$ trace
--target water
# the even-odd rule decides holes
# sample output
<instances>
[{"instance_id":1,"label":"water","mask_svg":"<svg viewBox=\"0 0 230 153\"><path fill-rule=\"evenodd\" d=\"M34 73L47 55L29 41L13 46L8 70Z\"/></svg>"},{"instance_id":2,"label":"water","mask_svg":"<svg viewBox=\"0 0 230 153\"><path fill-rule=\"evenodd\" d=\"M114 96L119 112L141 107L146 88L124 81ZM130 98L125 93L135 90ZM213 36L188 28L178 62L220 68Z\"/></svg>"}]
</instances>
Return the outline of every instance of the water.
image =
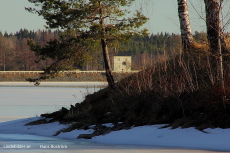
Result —
<instances>
[{"instance_id":1,"label":"water","mask_svg":"<svg viewBox=\"0 0 230 153\"><path fill-rule=\"evenodd\" d=\"M59 110L63 107L69 108L71 104L73 105L82 101L87 94L92 93L102 88L97 86L106 84L104 83L89 83L85 84L79 83L43 83L37 87L32 84L18 82L10 83L0 82L0 122L10 121L17 119L33 117L38 116L43 113L47 113ZM26 151L31 152L31 149L38 151L42 151L47 150L47 144L51 147L54 146L53 148L49 148L48 150L51 151L58 145L64 149L68 148L68 150L83 148L88 148L85 146L94 146L93 142L78 140L66 140L57 138L31 135L11 134L4 134L4 131L0 136L0 148L1 152L10 152L14 151L18 152L22 152ZM91 143L91 145L88 144Z\"/></svg>"},{"instance_id":2,"label":"water","mask_svg":"<svg viewBox=\"0 0 230 153\"><path fill-rule=\"evenodd\" d=\"M0 82L0 122L3 122L18 119L38 116L43 113L53 112L58 110L62 107L68 107L72 104L73 105L82 101L87 94L92 93L100 89L101 89L101 85L106 85L102 83L44 83L37 87L33 86L33 84L25 83L10 83ZM182 150L166 148L162 149L162 148L152 146L118 145L110 145L98 144L94 142L86 140L82 140L74 139L75 140L62 139L54 137L49 137L32 135L20 134L7 134L3 132L5 131L0 131L0 152L13 153L64 153L91 153L89 152L98 153L137 153L141 152L146 153L160 152L165 153L178 152L176 153L189 152L191 153L196 152L200 152L195 150ZM201 151L202 153L207 151Z\"/></svg>"},{"instance_id":3,"label":"water","mask_svg":"<svg viewBox=\"0 0 230 153\"><path fill-rule=\"evenodd\" d=\"M66 107L69 108L71 104L73 105L80 102L84 99L87 94L97 91L102 88L101 86L106 84L104 83L43 83L38 87L28 83L24 83L18 82L10 83L0 82L0 122L10 121L12 120L33 117L38 116L43 113L53 112L58 110L62 107ZM127 146L117 145L108 145L98 144L92 141L73 139L75 140L62 139L54 137L39 136L35 135L19 134L7 134L3 132L5 131L0 131L0 152L6 152L13 153L18 152L22 153L27 152L31 153L50 152L66 152L70 153L75 152L81 153L90 152L112 152L117 150L126 149L127 150ZM129 146L128 148L133 151L142 147L133 146ZM59 147L61 148L54 148Z\"/></svg>"},{"instance_id":4,"label":"water","mask_svg":"<svg viewBox=\"0 0 230 153\"><path fill-rule=\"evenodd\" d=\"M101 89L96 86L101 84L97 83L89 83L85 84L79 83L43 83L37 87L32 84L26 83L0 83L0 122L29 117L38 116L43 113L47 113L59 110L61 107L65 107L69 108L71 104L73 105L82 101L87 94L92 93ZM101 83L102 86L105 83Z\"/></svg>"}]
</instances>

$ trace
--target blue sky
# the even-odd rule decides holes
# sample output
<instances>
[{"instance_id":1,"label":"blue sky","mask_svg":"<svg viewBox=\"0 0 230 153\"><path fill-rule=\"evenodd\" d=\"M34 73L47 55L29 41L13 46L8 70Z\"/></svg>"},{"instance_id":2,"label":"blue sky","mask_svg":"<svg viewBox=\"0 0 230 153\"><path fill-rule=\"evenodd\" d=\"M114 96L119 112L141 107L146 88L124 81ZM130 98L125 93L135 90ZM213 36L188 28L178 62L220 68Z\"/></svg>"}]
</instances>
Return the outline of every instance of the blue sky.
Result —
<instances>
[{"instance_id":1,"label":"blue sky","mask_svg":"<svg viewBox=\"0 0 230 153\"><path fill-rule=\"evenodd\" d=\"M133 8L143 9L144 14L151 19L147 22L145 26L150 32L155 34L159 32L180 33L178 18L177 11L177 0L138 0L141 2L136 2L133 6ZM33 6L33 4L29 3L28 0L0 0L1 3L0 8L0 30L3 32L7 31L9 33L14 33L22 28L25 28L29 30L33 30L44 29L45 21L40 17L36 14L32 14L28 12L23 8ZM192 31L205 31L205 22L201 19L197 13L198 11L201 15L203 4L201 0L189 0L188 3L190 7L189 12ZM196 12L189 1L193 1L192 3L196 9Z\"/></svg>"},{"instance_id":2,"label":"blue sky","mask_svg":"<svg viewBox=\"0 0 230 153\"><path fill-rule=\"evenodd\" d=\"M3 32L7 31L9 33L14 33L22 28L24 29L25 28L29 30L45 29L44 28L45 22L46 21L41 18L43 17L39 17L35 14L32 14L26 11L24 8L29 6L33 6L26 0L0 0L1 3L0 8L0 30Z\"/></svg>"}]
</instances>

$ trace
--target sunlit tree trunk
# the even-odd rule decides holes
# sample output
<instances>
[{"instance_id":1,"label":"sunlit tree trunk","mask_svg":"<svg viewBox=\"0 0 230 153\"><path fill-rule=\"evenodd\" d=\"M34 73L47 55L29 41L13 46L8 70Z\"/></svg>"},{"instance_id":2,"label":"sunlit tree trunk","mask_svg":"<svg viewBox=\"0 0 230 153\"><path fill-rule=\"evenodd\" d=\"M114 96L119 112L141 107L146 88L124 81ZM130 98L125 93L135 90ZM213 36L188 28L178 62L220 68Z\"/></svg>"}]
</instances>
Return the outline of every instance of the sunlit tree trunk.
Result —
<instances>
[{"instance_id":1,"label":"sunlit tree trunk","mask_svg":"<svg viewBox=\"0 0 230 153\"><path fill-rule=\"evenodd\" d=\"M105 36L105 28L104 24L103 9L104 8L100 7L100 24L102 28L101 31L101 43L103 55L105 68L106 77L108 84L110 88L115 88L115 83L110 63L109 54L108 48ZM99 1L100 5L102 4Z\"/></svg>"},{"instance_id":2,"label":"sunlit tree trunk","mask_svg":"<svg viewBox=\"0 0 230 153\"><path fill-rule=\"evenodd\" d=\"M220 15L220 6L218 1L216 0L204 0L205 4L206 16L207 36L209 45L209 50L212 56L212 63L215 82L220 85L220 84L224 84L222 83L223 79L223 74L222 57L221 38L221 34Z\"/></svg>"},{"instance_id":3,"label":"sunlit tree trunk","mask_svg":"<svg viewBox=\"0 0 230 153\"><path fill-rule=\"evenodd\" d=\"M219 0L204 0L205 4L206 16L207 36L209 45L209 49L211 53L212 58L211 59L211 63L213 71L214 78L214 82L216 86L220 88L223 92L222 98L223 96L223 103L224 101L225 94L224 91L224 84L223 69L222 50L221 39L222 35L220 21L220 4Z\"/></svg>"},{"instance_id":4,"label":"sunlit tree trunk","mask_svg":"<svg viewBox=\"0 0 230 153\"><path fill-rule=\"evenodd\" d=\"M187 1L185 0L177 0L178 2L178 13L180 24L181 35L183 51L185 51L193 47L193 39L190 26L188 11Z\"/></svg>"}]
</instances>

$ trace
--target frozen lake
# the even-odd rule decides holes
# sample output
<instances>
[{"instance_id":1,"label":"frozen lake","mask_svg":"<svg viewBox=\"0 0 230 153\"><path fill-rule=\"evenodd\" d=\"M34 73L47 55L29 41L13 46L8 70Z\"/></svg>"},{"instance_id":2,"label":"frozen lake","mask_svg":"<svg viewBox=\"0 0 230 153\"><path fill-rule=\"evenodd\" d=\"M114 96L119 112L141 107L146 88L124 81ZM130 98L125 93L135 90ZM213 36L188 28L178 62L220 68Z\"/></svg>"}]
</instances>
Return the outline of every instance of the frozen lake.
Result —
<instances>
[{"instance_id":1,"label":"frozen lake","mask_svg":"<svg viewBox=\"0 0 230 153\"><path fill-rule=\"evenodd\" d=\"M0 122L10 121L12 120L38 116L43 113L51 112L59 110L62 107L68 107L72 104L73 105L82 101L87 94L97 91L103 87L107 83L100 83L96 82L90 83L63 82L44 82L39 86L35 86L32 84L24 82L0 82ZM96 144L92 142L83 140L71 140L49 137L31 135L11 134L5 134L3 130L0 133L0 152L54 152L69 152L75 152L77 148L78 152L85 152L92 149L95 151L102 152L107 150L108 148L113 150L115 149L122 148L122 146L104 145ZM69 149L49 149L41 148L46 145L48 145L60 145L67 146ZM32 148L22 149L10 149L6 147L8 146L17 144L21 145L16 147L24 146L29 146Z\"/></svg>"},{"instance_id":2,"label":"frozen lake","mask_svg":"<svg viewBox=\"0 0 230 153\"><path fill-rule=\"evenodd\" d=\"M100 89L102 85L105 85L105 83L82 83L70 82L62 83L64 82L56 83L44 82L39 86L35 86L29 83L15 82L12 83L0 82L0 122L29 117L39 116L40 114L45 113L56 111L60 109L61 107L65 107L69 108L71 104L74 105L74 104L82 101L87 94L92 93Z\"/></svg>"},{"instance_id":3,"label":"frozen lake","mask_svg":"<svg viewBox=\"0 0 230 153\"><path fill-rule=\"evenodd\" d=\"M51 112L59 110L62 107L68 107L72 104L73 105L82 101L87 94L92 93L102 88L101 86L105 85L105 83L65 83L61 82L51 83L46 82L37 87L32 84L28 83L18 83L16 82L12 83L0 82L0 119L1 125L8 124L10 125L7 121L18 119L38 116L43 113ZM92 141L73 139L63 139L54 137L50 137L33 135L21 134L17 134L17 131L11 133L7 133L0 129L0 152L13 153L26 153L24 152L33 153L63 153L61 152L70 153L76 152L79 153L91 153L89 152L98 153L144 153L159 153L157 152L166 153L181 153L185 152L194 153L200 152L205 153L210 151L189 150L175 149L177 148L172 149L165 147L148 146L126 145L111 145L99 144ZM44 147L48 146L59 146L58 145L64 148L60 149L50 148L48 149Z\"/></svg>"}]
</instances>

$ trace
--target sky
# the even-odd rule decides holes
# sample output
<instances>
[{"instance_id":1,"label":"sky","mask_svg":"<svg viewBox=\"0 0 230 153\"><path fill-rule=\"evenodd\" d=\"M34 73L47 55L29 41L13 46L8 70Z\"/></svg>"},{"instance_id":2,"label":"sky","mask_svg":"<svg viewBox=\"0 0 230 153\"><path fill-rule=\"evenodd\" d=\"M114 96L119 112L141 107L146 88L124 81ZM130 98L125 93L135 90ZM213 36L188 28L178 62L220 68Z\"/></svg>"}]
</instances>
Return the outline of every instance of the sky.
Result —
<instances>
[{"instance_id":1,"label":"sky","mask_svg":"<svg viewBox=\"0 0 230 153\"><path fill-rule=\"evenodd\" d=\"M177 0L136 0L139 1L132 5L133 9L141 9L144 13L150 20L146 23L144 27L148 29L150 33L156 34L161 32L176 33L180 33L179 25L179 21L177 11ZM27 28L25 29L32 30L45 29L44 25L46 24L44 19L36 14L29 13L23 8L34 6L27 0L0 0L1 3L0 8L0 29L4 34L5 30L8 33L14 33L18 31L22 28L22 29ZM202 10L203 4L202 0L188 0L190 20L191 24L192 32L197 31L205 31L205 23L203 19L201 19L199 15L202 15Z\"/></svg>"}]
</instances>

